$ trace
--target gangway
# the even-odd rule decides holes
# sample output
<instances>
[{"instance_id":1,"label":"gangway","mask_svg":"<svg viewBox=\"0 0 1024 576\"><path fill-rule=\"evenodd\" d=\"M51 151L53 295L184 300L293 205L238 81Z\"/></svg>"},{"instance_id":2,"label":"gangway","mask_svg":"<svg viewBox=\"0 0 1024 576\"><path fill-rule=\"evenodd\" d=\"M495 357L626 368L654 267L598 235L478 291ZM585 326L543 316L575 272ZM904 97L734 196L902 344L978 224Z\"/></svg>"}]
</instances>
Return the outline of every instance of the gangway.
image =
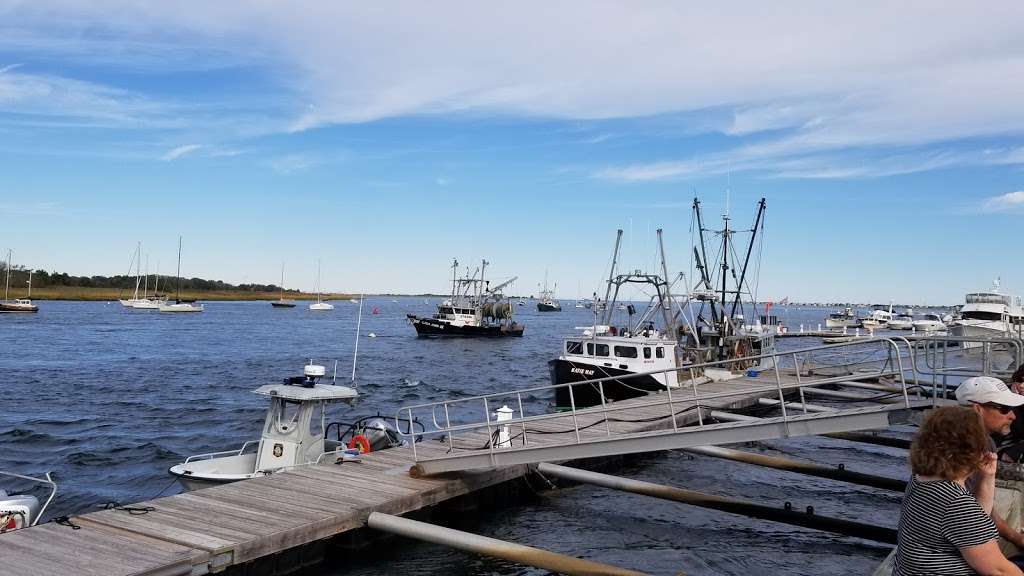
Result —
<instances>
[{"instance_id":1,"label":"gangway","mask_svg":"<svg viewBox=\"0 0 1024 576\"><path fill-rule=\"evenodd\" d=\"M404 431L407 436L438 437L449 446L444 456L420 456L412 441L414 465L409 473L418 477L454 471L573 460L662 450L884 428L909 422L911 410L933 406L934 399L911 394L907 374L917 377L912 345L902 338L875 338L861 341L813 347L678 367L680 384L651 395L582 409L575 408L572 387L592 384L603 395L603 382L663 373L667 370L525 389L401 407L395 421L433 423L433 429ZM789 398L806 407L805 392L814 387L851 381L850 374L810 376L802 368L810 354L823 353L869 352L877 366L867 370L863 361L856 378L895 378L897 404L863 402L829 411L793 410ZM756 419L713 423L710 411L759 405L759 399L770 396L777 398L780 415ZM711 381L703 375L705 368L727 369L741 361L770 358L772 369L722 381ZM570 387L570 410L547 414L548 401L559 387Z\"/></svg>"}]
</instances>

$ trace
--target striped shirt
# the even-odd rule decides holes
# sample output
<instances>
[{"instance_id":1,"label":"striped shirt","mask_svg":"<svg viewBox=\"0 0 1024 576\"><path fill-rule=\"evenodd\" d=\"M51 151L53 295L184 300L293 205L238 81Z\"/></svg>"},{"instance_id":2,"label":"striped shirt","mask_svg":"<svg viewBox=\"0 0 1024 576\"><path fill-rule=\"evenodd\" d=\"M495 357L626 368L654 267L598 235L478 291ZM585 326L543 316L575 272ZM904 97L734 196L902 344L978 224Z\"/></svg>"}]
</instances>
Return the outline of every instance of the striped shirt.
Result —
<instances>
[{"instance_id":1,"label":"striped shirt","mask_svg":"<svg viewBox=\"0 0 1024 576\"><path fill-rule=\"evenodd\" d=\"M915 474L909 485L903 501L898 527L898 542L895 560L894 576L930 574L943 575L972 575L976 573L964 559L960 552L961 548L984 544L998 537L997 529L990 515L986 514L973 495L957 483L949 481L920 481Z\"/></svg>"}]
</instances>

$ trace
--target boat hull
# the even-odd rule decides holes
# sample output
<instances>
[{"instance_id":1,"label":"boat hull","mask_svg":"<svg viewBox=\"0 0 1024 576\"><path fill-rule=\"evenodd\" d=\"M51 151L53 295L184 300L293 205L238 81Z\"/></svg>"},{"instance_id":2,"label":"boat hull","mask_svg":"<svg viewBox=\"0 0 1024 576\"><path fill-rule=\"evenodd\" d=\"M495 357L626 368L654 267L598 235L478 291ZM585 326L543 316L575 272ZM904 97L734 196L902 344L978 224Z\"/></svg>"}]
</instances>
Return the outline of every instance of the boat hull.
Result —
<instances>
[{"instance_id":1,"label":"boat hull","mask_svg":"<svg viewBox=\"0 0 1024 576\"><path fill-rule=\"evenodd\" d=\"M199 304L181 303L177 303L173 304L159 305L159 312L164 313L194 313L203 311L203 305Z\"/></svg>"},{"instance_id":2,"label":"boat hull","mask_svg":"<svg viewBox=\"0 0 1024 576\"><path fill-rule=\"evenodd\" d=\"M561 311L562 307L558 304L553 304L541 302L536 305L539 312L550 312Z\"/></svg>"},{"instance_id":3,"label":"boat hull","mask_svg":"<svg viewBox=\"0 0 1024 576\"><path fill-rule=\"evenodd\" d=\"M458 326L428 318L421 318L411 314L406 316L416 329L417 336L426 337L455 336L460 337L522 337L525 327L519 324L503 325L473 326L466 325Z\"/></svg>"},{"instance_id":4,"label":"boat hull","mask_svg":"<svg viewBox=\"0 0 1024 576\"><path fill-rule=\"evenodd\" d=\"M296 302L282 301L272 301L271 303L272 307L277 308L296 308Z\"/></svg>"},{"instance_id":5,"label":"boat hull","mask_svg":"<svg viewBox=\"0 0 1024 576\"><path fill-rule=\"evenodd\" d=\"M599 384L590 383L559 387L555 391L555 409L570 409L573 405L577 408L601 405L601 391L603 390L605 401L615 401L638 397L654 392L666 390L666 385L650 375L635 376L633 372L615 368L574 362L560 358L548 362L549 371L552 384L568 384L609 377L633 377L606 381ZM570 388L573 392L570 399Z\"/></svg>"},{"instance_id":6,"label":"boat hull","mask_svg":"<svg viewBox=\"0 0 1024 576\"><path fill-rule=\"evenodd\" d=\"M0 302L0 313L38 313L38 307L34 305L29 305L8 303Z\"/></svg>"}]
</instances>

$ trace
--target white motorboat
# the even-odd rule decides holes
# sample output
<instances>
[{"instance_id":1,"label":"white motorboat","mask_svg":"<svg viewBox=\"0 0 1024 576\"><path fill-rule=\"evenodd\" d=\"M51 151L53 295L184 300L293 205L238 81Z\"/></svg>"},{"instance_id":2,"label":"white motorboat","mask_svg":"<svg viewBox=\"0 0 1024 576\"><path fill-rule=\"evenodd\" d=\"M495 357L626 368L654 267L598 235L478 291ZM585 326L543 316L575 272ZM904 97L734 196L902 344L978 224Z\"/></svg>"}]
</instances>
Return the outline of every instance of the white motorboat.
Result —
<instances>
[{"instance_id":1,"label":"white motorboat","mask_svg":"<svg viewBox=\"0 0 1024 576\"><path fill-rule=\"evenodd\" d=\"M944 331L948 328L946 325L938 314L930 313L922 314L922 317L913 322L913 329L918 332L939 332Z\"/></svg>"},{"instance_id":2,"label":"white motorboat","mask_svg":"<svg viewBox=\"0 0 1024 576\"><path fill-rule=\"evenodd\" d=\"M1024 310L1020 297L1000 293L999 278L993 282L993 288L990 292L968 293L965 298L965 303L960 312L961 317L948 325L951 335L961 337L1001 337L1014 336L1019 337L1024 326ZM981 346L981 342L963 343L967 348Z\"/></svg>"},{"instance_id":3,"label":"white motorboat","mask_svg":"<svg viewBox=\"0 0 1024 576\"><path fill-rule=\"evenodd\" d=\"M309 310L314 311L327 311L334 310L334 305L329 303L323 302L321 299L321 271L320 262L318 259L317 290L317 302L309 305Z\"/></svg>"},{"instance_id":4,"label":"white motorboat","mask_svg":"<svg viewBox=\"0 0 1024 576\"><path fill-rule=\"evenodd\" d=\"M830 313L826 320L826 327L831 328L854 328L862 326L861 320L855 313L851 307L847 307L841 312Z\"/></svg>"},{"instance_id":5,"label":"white motorboat","mask_svg":"<svg viewBox=\"0 0 1024 576\"><path fill-rule=\"evenodd\" d=\"M158 304L158 310L162 313L178 313L203 312L203 305L198 303L191 299L184 300L180 298L180 291L181 277L180 273L181 251L181 235L179 238L176 298L173 304L165 301Z\"/></svg>"},{"instance_id":6,"label":"white motorboat","mask_svg":"<svg viewBox=\"0 0 1024 576\"><path fill-rule=\"evenodd\" d=\"M901 314L888 321L888 328L892 330L911 330L914 326L914 320L912 316L905 314Z\"/></svg>"},{"instance_id":7,"label":"white motorboat","mask_svg":"<svg viewBox=\"0 0 1024 576\"><path fill-rule=\"evenodd\" d=\"M892 310L892 304L890 304L887 309L880 305L874 306L870 314L861 320L861 325L866 328L871 329L875 329L886 328L894 316Z\"/></svg>"},{"instance_id":8,"label":"white motorboat","mask_svg":"<svg viewBox=\"0 0 1024 576\"><path fill-rule=\"evenodd\" d=\"M26 527L37 525L48 505L52 502L58 488L47 471L45 478L38 478L0 471L0 476L33 482L50 486L51 491L49 496L42 505L37 497L29 494L11 494L0 488L0 534Z\"/></svg>"},{"instance_id":9,"label":"white motorboat","mask_svg":"<svg viewBox=\"0 0 1024 576\"><path fill-rule=\"evenodd\" d=\"M313 464L321 460L324 454L335 453L346 448L341 439L326 440L327 422L327 406L332 403L353 401L359 394L353 388L320 383L326 369L320 365L309 364L304 367L303 376L286 378L283 383L260 386L252 392L271 399L260 439L246 442L235 450L191 456L181 463L168 469L188 491L275 473L292 467ZM372 442L367 442L364 452L372 449ZM313 420L314 414L320 418L319 424ZM354 436L353 442L361 444Z\"/></svg>"}]
</instances>

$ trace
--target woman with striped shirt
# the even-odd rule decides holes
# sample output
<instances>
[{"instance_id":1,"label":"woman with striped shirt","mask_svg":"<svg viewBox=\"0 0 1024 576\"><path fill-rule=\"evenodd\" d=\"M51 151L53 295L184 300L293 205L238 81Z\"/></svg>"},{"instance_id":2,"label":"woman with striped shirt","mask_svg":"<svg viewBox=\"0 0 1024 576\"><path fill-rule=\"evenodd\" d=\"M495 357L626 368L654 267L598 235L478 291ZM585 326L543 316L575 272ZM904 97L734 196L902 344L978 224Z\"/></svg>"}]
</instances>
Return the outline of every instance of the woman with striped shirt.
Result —
<instances>
[{"instance_id":1,"label":"woman with striped shirt","mask_svg":"<svg viewBox=\"0 0 1024 576\"><path fill-rule=\"evenodd\" d=\"M894 575L1022 575L1021 570L1001 553L997 543L998 534L991 516L995 487L996 456L989 449L987 436L979 415L968 407L943 407L933 410L925 420L914 439L910 452L912 475L901 509ZM981 479L974 496L965 487L965 480L979 470Z\"/></svg>"}]
</instances>

